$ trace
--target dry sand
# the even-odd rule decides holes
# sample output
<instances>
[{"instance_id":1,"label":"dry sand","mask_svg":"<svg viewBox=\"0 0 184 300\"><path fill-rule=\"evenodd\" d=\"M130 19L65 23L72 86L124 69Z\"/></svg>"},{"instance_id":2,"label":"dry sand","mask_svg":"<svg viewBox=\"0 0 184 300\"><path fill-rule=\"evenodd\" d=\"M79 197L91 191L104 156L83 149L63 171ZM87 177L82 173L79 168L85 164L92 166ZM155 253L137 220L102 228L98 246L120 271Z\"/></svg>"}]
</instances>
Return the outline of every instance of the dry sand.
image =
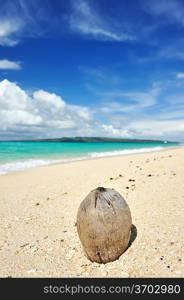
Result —
<instances>
[{"instance_id":1,"label":"dry sand","mask_svg":"<svg viewBox=\"0 0 184 300\"><path fill-rule=\"evenodd\" d=\"M42 167L35 169L0 176L0 277L132 277L184 277L184 171L184 148L179 148L159 152L74 162ZM134 227L133 234L134 240L129 248L118 260L104 265L90 262L84 255L77 233L75 224L77 211L80 203L89 192L99 186L114 188L124 196L131 210Z\"/></svg>"}]
</instances>

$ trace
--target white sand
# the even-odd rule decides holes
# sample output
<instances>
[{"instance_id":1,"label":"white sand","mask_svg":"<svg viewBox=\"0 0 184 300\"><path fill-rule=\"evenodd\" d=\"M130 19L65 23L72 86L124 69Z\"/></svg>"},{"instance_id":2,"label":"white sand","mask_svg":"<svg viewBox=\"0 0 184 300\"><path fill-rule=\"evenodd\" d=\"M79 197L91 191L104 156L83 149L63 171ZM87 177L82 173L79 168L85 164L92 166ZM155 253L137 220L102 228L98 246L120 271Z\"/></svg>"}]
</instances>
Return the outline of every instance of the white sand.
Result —
<instances>
[{"instance_id":1,"label":"white sand","mask_svg":"<svg viewBox=\"0 0 184 300\"><path fill-rule=\"evenodd\" d=\"M0 278L9 276L16 277L184 277L184 187L184 148L172 149L159 152L106 158L68 163L42 167L26 171L0 175ZM114 188L124 196L131 209L133 222L137 230L137 236L130 247L118 260L104 265L90 262L84 255L75 227L77 210L80 203L89 192L99 186ZM128 180L134 179L135 183Z\"/></svg>"}]
</instances>

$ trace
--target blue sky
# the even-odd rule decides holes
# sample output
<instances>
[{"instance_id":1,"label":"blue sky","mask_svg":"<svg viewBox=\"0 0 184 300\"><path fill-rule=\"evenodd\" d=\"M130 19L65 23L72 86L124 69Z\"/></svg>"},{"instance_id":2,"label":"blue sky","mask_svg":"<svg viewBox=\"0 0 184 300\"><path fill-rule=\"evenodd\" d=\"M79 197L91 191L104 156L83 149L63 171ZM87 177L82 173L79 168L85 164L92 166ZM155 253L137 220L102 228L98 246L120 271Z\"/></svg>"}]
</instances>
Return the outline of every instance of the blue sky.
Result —
<instances>
[{"instance_id":1,"label":"blue sky","mask_svg":"<svg viewBox=\"0 0 184 300\"><path fill-rule=\"evenodd\" d=\"M40 138L68 136L106 136L128 138L148 138L155 139L184 140L184 0L124 0L120 1L104 0L5 0L0 0L0 139Z\"/></svg>"}]
</instances>

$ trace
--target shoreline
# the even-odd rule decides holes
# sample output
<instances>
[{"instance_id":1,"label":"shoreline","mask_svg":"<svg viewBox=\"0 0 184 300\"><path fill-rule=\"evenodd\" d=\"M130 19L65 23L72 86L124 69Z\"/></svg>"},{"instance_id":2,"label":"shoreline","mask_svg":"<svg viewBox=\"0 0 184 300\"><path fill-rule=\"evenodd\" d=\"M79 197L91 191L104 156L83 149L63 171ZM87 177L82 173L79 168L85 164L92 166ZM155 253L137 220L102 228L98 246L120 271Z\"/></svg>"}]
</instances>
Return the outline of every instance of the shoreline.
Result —
<instances>
[{"instance_id":1,"label":"shoreline","mask_svg":"<svg viewBox=\"0 0 184 300\"><path fill-rule=\"evenodd\" d=\"M163 147L163 149L158 150L154 150L142 152L129 153L125 154L110 155L99 157L94 157L78 158L73 158L72 160L56 162L46 164L34 167L27 168L22 170L9 171L9 172L2 174L0 172L0 176L3 176L11 174L15 174L20 172L24 172L35 169L52 166L66 164L75 163L83 161L89 161L94 160L111 158L118 157L130 156L146 154L147 153L156 153L163 152L171 150L184 148L184 145L180 145L182 146L175 146ZM41 160L44 158L40 158ZM18 161L16 162L21 162L19 161ZM151 147L150 149L152 149Z\"/></svg>"}]
</instances>

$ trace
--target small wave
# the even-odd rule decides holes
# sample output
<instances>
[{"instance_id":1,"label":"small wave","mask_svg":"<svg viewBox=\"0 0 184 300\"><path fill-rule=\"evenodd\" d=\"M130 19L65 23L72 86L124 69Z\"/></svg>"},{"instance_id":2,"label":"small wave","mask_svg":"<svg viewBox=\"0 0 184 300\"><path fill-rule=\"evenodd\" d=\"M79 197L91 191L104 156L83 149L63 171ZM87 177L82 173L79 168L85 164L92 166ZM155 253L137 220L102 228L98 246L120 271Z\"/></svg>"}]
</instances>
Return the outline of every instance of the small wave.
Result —
<instances>
[{"instance_id":1,"label":"small wave","mask_svg":"<svg viewBox=\"0 0 184 300\"><path fill-rule=\"evenodd\" d=\"M87 156L77 157L76 158L58 159L49 160L43 159L30 159L23 161L14 161L2 164L0 164L0 174L5 174L11 172L20 171L46 165L65 162L75 161L88 159L104 157L113 156L124 155L129 154L140 153L156 151L160 151L166 147L161 147L157 146L159 147L148 148L134 149L121 150L117 150L108 152L96 152L88 153Z\"/></svg>"},{"instance_id":2,"label":"small wave","mask_svg":"<svg viewBox=\"0 0 184 300\"><path fill-rule=\"evenodd\" d=\"M90 157L93 158L103 157L110 156L114 156L130 154L139 153L150 152L155 151L159 151L165 148L166 147L161 147L157 146L159 147L148 148L134 149L121 150L117 150L108 152L97 152L89 153Z\"/></svg>"},{"instance_id":3,"label":"small wave","mask_svg":"<svg viewBox=\"0 0 184 300\"><path fill-rule=\"evenodd\" d=\"M74 158L53 160L46 160L42 159L36 160L31 159L24 161L16 161L8 163L0 164L0 175L6 174L11 172L20 171L37 167L42 166L53 164L69 162L74 161L83 160L89 158L89 157L85 156L87 157Z\"/></svg>"},{"instance_id":4,"label":"small wave","mask_svg":"<svg viewBox=\"0 0 184 300\"><path fill-rule=\"evenodd\" d=\"M40 166L46 165L59 162L60 161L52 160L35 160L29 159L31 160L13 162L7 163L0 165L0 174L5 174L10 172L26 170L27 169L34 168Z\"/></svg>"}]
</instances>

